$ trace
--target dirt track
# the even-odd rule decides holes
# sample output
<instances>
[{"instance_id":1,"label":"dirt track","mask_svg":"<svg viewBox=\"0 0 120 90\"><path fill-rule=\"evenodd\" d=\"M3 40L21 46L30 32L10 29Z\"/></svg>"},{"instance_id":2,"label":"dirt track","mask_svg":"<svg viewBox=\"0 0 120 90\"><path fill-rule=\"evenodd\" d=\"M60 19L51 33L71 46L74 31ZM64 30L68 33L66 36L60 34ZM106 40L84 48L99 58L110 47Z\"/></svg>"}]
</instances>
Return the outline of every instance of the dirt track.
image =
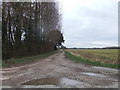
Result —
<instances>
[{"instance_id":1,"label":"dirt track","mask_svg":"<svg viewBox=\"0 0 120 90\"><path fill-rule=\"evenodd\" d=\"M21 87L26 88L24 87L37 88L49 88L47 87L54 88L64 88L68 87L73 88L71 87L82 88L103 88L101 87L108 88L118 88L118 71L117 69L113 69L100 67L91 66L80 63L77 63L72 61L65 57L64 53L63 51L59 51L59 52L53 55L35 62L25 65L17 67L9 68L5 68L1 71L3 76L1 77L0 78L2 81L3 87ZM31 86L21 85L22 83L35 79L41 79L41 81L44 77L45 81L41 83L44 85L36 85L38 86L32 85ZM49 83L47 82L51 83L51 84L47 84ZM46 79L49 78L48 80ZM53 84L52 86L52 82Z\"/></svg>"}]
</instances>

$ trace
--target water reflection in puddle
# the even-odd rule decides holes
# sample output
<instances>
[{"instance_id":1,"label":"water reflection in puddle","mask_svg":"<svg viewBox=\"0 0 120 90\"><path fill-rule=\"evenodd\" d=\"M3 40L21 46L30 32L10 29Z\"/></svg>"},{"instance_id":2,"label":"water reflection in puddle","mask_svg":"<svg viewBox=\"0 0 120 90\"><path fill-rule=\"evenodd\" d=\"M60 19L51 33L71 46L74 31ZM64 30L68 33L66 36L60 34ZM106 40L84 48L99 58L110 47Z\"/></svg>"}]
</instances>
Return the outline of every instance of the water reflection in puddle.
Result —
<instances>
[{"instance_id":1,"label":"water reflection in puddle","mask_svg":"<svg viewBox=\"0 0 120 90\"><path fill-rule=\"evenodd\" d=\"M83 83L76 80L71 79L67 78L61 78L60 84L63 85L65 85L70 86L68 85L73 86L83 84Z\"/></svg>"},{"instance_id":2,"label":"water reflection in puddle","mask_svg":"<svg viewBox=\"0 0 120 90\"><path fill-rule=\"evenodd\" d=\"M71 79L63 77L64 78L45 78L32 80L24 83L21 85L51 85L62 86L60 85L69 86L74 86L78 85L83 84L83 83L76 80Z\"/></svg>"},{"instance_id":3,"label":"water reflection in puddle","mask_svg":"<svg viewBox=\"0 0 120 90\"><path fill-rule=\"evenodd\" d=\"M93 73L89 72L83 72L81 73L87 75L91 76L102 77L106 77L104 75L100 74Z\"/></svg>"}]
</instances>

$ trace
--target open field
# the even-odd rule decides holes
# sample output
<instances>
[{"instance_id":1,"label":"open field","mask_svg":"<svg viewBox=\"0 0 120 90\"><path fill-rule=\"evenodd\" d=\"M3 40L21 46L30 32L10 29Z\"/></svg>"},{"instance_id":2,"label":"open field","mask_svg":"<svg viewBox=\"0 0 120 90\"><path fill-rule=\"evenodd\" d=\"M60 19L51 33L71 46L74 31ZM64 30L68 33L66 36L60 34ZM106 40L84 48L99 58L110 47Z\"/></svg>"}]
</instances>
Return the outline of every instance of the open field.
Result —
<instances>
[{"instance_id":1,"label":"open field","mask_svg":"<svg viewBox=\"0 0 120 90\"><path fill-rule=\"evenodd\" d=\"M69 50L65 50L67 51L74 55L79 56L82 58L89 60L92 62L96 62L101 64L102 62L102 64L117 65L118 63L118 49L67 49Z\"/></svg>"}]
</instances>

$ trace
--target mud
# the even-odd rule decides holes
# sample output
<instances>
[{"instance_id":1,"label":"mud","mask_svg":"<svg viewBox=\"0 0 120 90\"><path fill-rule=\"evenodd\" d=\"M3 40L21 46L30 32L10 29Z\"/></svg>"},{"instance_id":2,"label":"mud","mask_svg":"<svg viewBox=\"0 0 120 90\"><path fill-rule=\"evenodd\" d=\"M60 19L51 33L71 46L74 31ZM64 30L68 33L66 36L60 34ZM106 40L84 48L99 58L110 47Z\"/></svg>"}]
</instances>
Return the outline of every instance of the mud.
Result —
<instances>
[{"instance_id":1,"label":"mud","mask_svg":"<svg viewBox=\"0 0 120 90\"><path fill-rule=\"evenodd\" d=\"M59 51L59 52L44 59L41 59L31 63L31 62L24 65L18 66L19 67L3 68L0 72L2 73L2 77L0 77L0 78L2 81L2 83L3 87L7 87L22 88L36 88L34 87L41 88L70 88L68 87L73 88L118 88L118 71L117 69L113 69L101 67L97 67L74 62L65 57L65 55L64 51Z\"/></svg>"},{"instance_id":2,"label":"mud","mask_svg":"<svg viewBox=\"0 0 120 90\"><path fill-rule=\"evenodd\" d=\"M89 76L102 77L107 77L105 75L99 74L88 72L82 72L82 74L89 75ZM80 71L80 73L81 73L81 72Z\"/></svg>"},{"instance_id":3,"label":"mud","mask_svg":"<svg viewBox=\"0 0 120 90\"><path fill-rule=\"evenodd\" d=\"M20 84L22 85L58 85L60 81L59 82L59 78L56 78L53 77L49 78L36 79Z\"/></svg>"}]
</instances>

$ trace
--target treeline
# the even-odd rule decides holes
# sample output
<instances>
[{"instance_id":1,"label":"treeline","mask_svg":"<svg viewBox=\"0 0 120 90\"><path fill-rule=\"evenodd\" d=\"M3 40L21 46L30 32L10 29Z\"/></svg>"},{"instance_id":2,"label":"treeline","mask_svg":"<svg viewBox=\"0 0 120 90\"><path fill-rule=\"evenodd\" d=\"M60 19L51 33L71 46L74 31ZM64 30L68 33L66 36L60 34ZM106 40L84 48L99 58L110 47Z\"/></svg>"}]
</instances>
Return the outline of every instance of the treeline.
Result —
<instances>
[{"instance_id":1,"label":"treeline","mask_svg":"<svg viewBox=\"0 0 120 90\"><path fill-rule=\"evenodd\" d=\"M105 48L101 48L104 49L120 49L120 47L103 47Z\"/></svg>"},{"instance_id":2,"label":"treeline","mask_svg":"<svg viewBox=\"0 0 120 90\"><path fill-rule=\"evenodd\" d=\"M97 48L79 48L73 47L75 48L65 48L68 49L120 49L120 47L109 47Z\"/></svg>"},{"instance_id":3,"label":"treeline","mask_svg":"<svg viewBox=\"0 0 120 90\"><path fill-rule=\"evenodd\" d=\"M6 60L10 58L14 58L18 57L34 55L51 51L57 48L57 46L61 45L62 42L64 42L63 37L63 35L61 31L61 15L59 11L59 5L55 2L3 2L2 5L2 55L3 60Z\"/></svg>"}]
</instances>

